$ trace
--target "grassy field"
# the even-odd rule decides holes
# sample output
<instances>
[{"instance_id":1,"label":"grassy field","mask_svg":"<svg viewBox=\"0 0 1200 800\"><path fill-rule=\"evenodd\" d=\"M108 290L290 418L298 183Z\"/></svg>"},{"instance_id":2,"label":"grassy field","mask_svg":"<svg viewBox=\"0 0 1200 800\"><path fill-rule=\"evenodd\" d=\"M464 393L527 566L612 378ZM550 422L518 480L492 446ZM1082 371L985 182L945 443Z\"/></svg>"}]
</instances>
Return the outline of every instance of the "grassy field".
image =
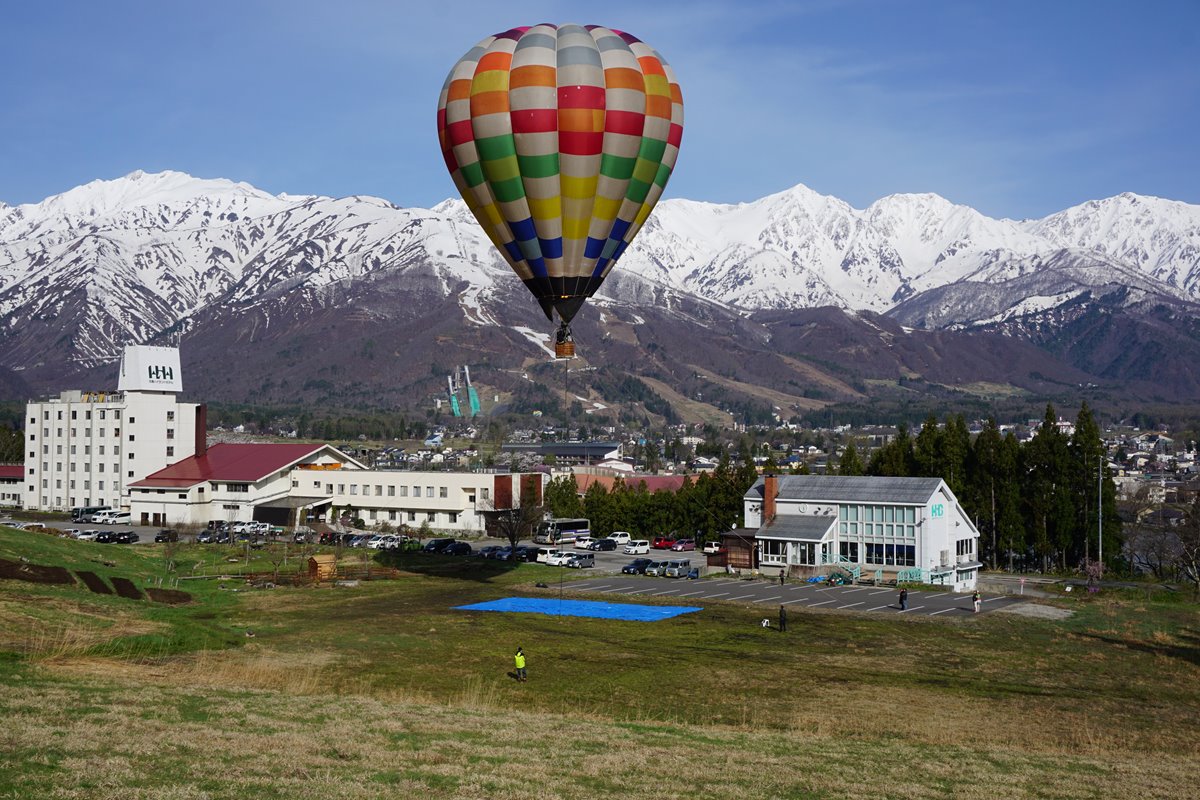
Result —
<instances>
[{"instance_id":1,"label":"grassy field","mask_svg":"<svg viewBox=\"0 0 1200 800\"><path fill-rule=\"evenodd\" d=\"M996 613L958 621L795 611L787 635L756 626L761 609L718 603L666 622L644 623L455 611L452 606L517 594L558 594L559 570L530 564L514 568L411 554L400 560L403 578L343 588L248 590L234 581L184 581L198 602L173 608L96 595L79 588L0 581L0 679L4 684L0 797L351 798L421 793L425 797L819 797L1105 797L1132 791L1143 797L1193 797L1200 782L1200 625L1195 604L1147 603L1128 595L1063 599L1076 615L1061 623ZM161 548L104 546L0 530L0 555L155 581L165 573ZM518 644L529 656L530 682L518 685L507 676ZM176 555L181 564L212 550L189 546Z\"/></svg>"}]
</instances>

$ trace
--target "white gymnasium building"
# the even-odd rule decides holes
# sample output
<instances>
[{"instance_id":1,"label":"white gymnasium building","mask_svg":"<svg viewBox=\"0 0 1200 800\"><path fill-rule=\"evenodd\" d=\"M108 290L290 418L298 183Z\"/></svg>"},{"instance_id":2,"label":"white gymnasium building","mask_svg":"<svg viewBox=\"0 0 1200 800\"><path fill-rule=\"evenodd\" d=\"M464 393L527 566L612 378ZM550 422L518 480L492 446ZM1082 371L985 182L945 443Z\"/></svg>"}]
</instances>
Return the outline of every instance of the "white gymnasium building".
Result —
<instances>
[{"instance_id":1,"label":"white gymnasium building","mask_svg":"<svg viewBox=\"0 0 1200 800\"><path fill-rule=\"evenodd\" d=\"M23 479L23 505L30 509L64 511L75 507L104 506L123 507L129 505L128 485L174 462L192 455L206 437L205 406L178 402L176 396L182 390L179 351L174 348L131 346L125 348L116 392L63 391L58 397L26 404L26 454Z\"/></svg>"},{"instance_id":2,"label":"white gymnasium building","mask_svg":"<svg viewBox=\"0 0 1200 800\"><path fill-rule=\"evenodd\" d=\"M957 591L973 591L981 564L978 558L978 532L945 482L939 478L914 478L791 475L760 478L743 497L746 527L755 531L759 570L772 574L783 572L802 577L827 573L836 565L859 577L908 580L945 585Z\"/></svg>"},{"instance_id":3,"label":"white gymnasium building","mask_svg":"<svg viewBox=\"0 0 1200 800\"><path fill-rule=\"evenodd\" d=\"M483 532L487 513L520 506L523 489L530 489L540 504L547 476L541 473L509 474L382 470L370 470L335 448L326 444L265 443L261 444L217 444L130 484L130 509L133 523L155 525L206 524L210 521L261 521L290 528L313 520L328 521L341 512L363 520L368 528L383 523L455 532Z\"/></svg>"}]
</instances>

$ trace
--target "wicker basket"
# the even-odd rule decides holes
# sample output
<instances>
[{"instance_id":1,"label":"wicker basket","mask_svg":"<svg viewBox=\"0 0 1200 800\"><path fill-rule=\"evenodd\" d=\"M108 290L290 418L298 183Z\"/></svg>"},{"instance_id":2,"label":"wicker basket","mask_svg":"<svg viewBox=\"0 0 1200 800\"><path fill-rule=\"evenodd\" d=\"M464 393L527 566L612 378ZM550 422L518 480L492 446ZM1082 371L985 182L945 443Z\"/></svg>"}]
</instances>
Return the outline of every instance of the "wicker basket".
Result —
<instances>
[{"instance_id":1,"label":"wicker basket","mask_svg":"<svg viewBox=\"0 0 1200 800\"><path fill-rule=\"evenodd\" d=\"M555 354L556 358L571 358L575 357L575 344L571 341L566 341L564 342L557 342L555 345Z\"/></svg>"}]
</instances>

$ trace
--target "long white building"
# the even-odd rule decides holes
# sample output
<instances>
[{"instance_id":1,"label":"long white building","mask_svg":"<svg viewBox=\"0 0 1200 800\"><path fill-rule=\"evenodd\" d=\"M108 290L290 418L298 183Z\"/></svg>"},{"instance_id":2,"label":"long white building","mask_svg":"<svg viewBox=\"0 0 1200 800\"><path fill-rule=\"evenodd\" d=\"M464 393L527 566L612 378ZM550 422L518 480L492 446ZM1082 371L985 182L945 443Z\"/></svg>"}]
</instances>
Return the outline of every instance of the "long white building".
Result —
<instances>
[{"instance_id":1,"label":"long white building","mask_svg":"<svg viewBox=\"0 0 1200 800\"><path fill-rule=\"evenodd\" d=\"M979 533L946 483L939 478L915 478L790 475L761 477L744 496L745 527L756 530L757 560L760 570L775 573L781 571L802 576L828 572L831 567L840 566L869 578L877 573L888 579L904 579L951 586L957 591L973 591L981 564L978 558Z\"/></svg>"},{"instance_id":2,"label":"long white building","mask_svg":"<svg viewBox=\"0 0 1200 800\"><path fill-rule=\"evenodd\" d=\"M265 444L217 444L130 484L132 521L152 525L206 524L210 521L262 521L289 527L313 520L328 521L341 514L363 519L368 528L383 523L453 532L483 532L489 512L519 507L524 493L529 490L540 504L547 476L541 473L513 474L383 470L370 470L335 448L324 444L269 443Z\"/></svg>"},{"instance_id":3,"label":"long white building","mask_svg":"<svg viewBox=\"0 0 1200 800\"><path fill-rule=\"evenodd\" d=\"M117 392L63 391L58 397L26 404L26 450L23 500L25 508L59 511L88 506L128 507L129 501L128 485L195 452L206 436L205 407L199 404L177 402L177 394L182 391L179 354L176 348L133 346L125 348Z\"/></svg>"}]
</instances>

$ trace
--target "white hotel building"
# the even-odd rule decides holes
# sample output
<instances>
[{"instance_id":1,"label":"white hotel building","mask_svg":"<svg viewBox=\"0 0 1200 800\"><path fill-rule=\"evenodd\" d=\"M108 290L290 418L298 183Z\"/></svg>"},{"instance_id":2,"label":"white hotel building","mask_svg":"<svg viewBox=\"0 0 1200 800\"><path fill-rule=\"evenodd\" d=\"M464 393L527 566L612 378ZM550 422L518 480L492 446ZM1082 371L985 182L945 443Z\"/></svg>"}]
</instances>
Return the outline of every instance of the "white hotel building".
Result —
<instances>
[{"instance_id":1,"label":"white hotel building","mask_svg":"<svg viewBox=\"0 0 1200 800\"><path fill-rule=\"evenodd\" d=\"M182 390L179 353L175 348L127 346L122 359L117 392L64 391L57 398L27 403L25 432L26 450L23 505L30 509L62 511L84 506L128 507L128 485L193 453L206 434L204 405L177 402L176 395Z\"/></svg>"}]
</instances>

